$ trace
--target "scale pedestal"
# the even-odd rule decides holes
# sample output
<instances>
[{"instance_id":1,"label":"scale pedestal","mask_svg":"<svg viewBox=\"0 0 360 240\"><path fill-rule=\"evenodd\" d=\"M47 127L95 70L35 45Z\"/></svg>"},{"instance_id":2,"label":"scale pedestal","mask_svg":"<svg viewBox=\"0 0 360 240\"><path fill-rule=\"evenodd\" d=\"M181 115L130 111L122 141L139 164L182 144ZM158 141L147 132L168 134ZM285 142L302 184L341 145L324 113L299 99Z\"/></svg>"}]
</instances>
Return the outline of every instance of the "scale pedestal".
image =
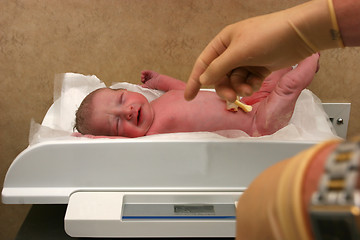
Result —
<instances>
[{"instance_id":1,"label":"scale pedestal","mask_svg":"<svg viewBox=\"0 0 360 240\"><path fill-rule=\"evenodd\" d=\"M65 230L67 234L73 237L145 237L149 238L162 237L235 237L236 215L236 209L235 204L241 194L240 192L77 192L71 195L65 217Z\"/></svg>"}]
</instances>

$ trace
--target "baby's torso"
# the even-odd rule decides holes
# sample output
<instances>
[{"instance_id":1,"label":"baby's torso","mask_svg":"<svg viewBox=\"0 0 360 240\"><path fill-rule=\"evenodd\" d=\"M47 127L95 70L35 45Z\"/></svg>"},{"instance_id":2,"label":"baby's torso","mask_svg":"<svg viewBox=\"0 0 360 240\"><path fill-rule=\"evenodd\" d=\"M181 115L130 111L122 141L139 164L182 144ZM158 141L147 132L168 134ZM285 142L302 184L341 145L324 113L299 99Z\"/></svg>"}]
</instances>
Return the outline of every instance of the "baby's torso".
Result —
<instances>
[{"instance_id":1,"label":"baby's torso","mask_svg":"<svg viewBox=\"0 0 360 240\"><path fill-rule=\"evenodd\" d=\"M214 92L206 91L201 91L194 100L189 102L184 99L183 90L171 90L152 102L151 105L154 111L155 115L154 121L147 134L148 135L162 133L185 132L208 131L212 131L232 129L238 129L247 132L250 128L252 124L253 112L249 113L245 113L240 110L234 113L226 110L226 106L225 101L221 100Z\"/></svg>"}]
</instances>

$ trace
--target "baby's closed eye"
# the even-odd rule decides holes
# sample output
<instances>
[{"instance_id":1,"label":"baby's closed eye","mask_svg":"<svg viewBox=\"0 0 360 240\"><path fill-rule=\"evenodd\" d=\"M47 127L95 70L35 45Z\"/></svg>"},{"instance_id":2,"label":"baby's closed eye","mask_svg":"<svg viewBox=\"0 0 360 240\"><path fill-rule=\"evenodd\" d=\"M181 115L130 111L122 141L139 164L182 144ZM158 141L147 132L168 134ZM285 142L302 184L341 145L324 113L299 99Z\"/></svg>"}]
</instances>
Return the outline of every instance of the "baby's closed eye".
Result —
<instances>
[{"instance_id":1,"label":"baby's closed eye","mask_svg":"<svg viewBox=\"0 0 360 240\"><path fill-rule=\"evenodd\" d=\"M124 93L122 92L118 98L118 103L122 104L124 100Z\"/></svg>"},{"instance_id":2,"label":"baby's closed eye","mask_svg":"<svg viewBox=\"0 0 360 240\"><path fill-rule=\"evenodd\" d=\"M120 117L117 117L116 120L116 129L115 127L116 130L114 135L119 136L119 130L121 125L121 121Z\"/></svg>"}]
</instances>

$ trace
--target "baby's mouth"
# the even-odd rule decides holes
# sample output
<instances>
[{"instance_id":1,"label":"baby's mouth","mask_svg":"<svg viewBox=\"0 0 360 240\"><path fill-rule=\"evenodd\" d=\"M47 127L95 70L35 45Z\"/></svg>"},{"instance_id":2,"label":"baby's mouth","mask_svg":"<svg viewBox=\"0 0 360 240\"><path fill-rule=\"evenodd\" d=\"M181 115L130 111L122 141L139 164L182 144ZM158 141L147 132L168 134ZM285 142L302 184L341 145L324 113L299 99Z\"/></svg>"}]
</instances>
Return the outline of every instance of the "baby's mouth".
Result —
<instances>
[{"instance_id":1,"label":"baby's mouth","mask_svg":"<svg viewBox=\"0 0 360 240\"><path fill-rule=\"evenodd\" d=\"M141 112L141 108L139 108L137 116L137 125L141 124L140 123Z\"/></svg>"}]
</instances>

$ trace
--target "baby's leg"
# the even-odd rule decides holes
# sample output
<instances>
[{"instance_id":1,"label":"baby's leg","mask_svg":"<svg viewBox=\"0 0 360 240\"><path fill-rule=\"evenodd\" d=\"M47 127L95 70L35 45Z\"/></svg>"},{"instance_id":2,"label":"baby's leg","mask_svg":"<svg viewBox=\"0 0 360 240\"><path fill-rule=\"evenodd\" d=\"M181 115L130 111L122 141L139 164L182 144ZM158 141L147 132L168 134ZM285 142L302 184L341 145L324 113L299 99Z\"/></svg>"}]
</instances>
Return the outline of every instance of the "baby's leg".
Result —
<instances>
[{"instance_id":1,"label":"baby's leg","mask_svg":"<svg viewBox=\"0 0 360 240\"><path fill-rule=\"evenodd\" d=\"M244 97L240 100L249 105L254 105L254 104L263 100L268 97L270 93L274 90L280 79L286 74L292 70L292 68L285 68L287 69L282 69L274 72L269 75L263 82L259 90L251 95L252 96Z\"/></svg>"},{"instance_id":2,"label":"baby's leg","mask_svg":"<svg viewBox=\"0 0 360 240\"><path fill-rule=\"evenodd\" d=\"M286 70L278 71L271 75L264 83L263 91L256 96L245 99L246 103L253 102L257 102L254 106L256 110L254 118L253 135L266 135L271 134L284 127L288 124L292 116L296 102L302 90L310 84L314 77L318 64L318 54L315 54L301 62L297 68L286 72Z\"/></svg>"},{"instance_id":3,"label":"baby's leg","mask_svg":"<svg viewBox=\"0 0 360 240\"><path fill-rule=\"evenodd\" d=\"M252 95L248 97L243 97L241 101L247 104L252 105L264 99L273 91L280 80L286 74L292 71L292 68L285 68L287 69L282 69L274 72L269 75L263 82L259 91L256 92ZM301 91L308 86L311 82L314 74L312 70L305 70L312 67L316 64L316 73L319 69L319 62L313 62L319 58L318 54L314 54L313 56L309 57L306 61L311 66L307 66L306 69L302 65L301 67L305 69L303 70L305 73L304 79L300 79L295 76L299 73L292 74L295 75L294 79L294 87ZM290 80L286 80L284 84L292 82ZM314 61L310 61L312 58Z\"/></svg>"}]
</instances>

